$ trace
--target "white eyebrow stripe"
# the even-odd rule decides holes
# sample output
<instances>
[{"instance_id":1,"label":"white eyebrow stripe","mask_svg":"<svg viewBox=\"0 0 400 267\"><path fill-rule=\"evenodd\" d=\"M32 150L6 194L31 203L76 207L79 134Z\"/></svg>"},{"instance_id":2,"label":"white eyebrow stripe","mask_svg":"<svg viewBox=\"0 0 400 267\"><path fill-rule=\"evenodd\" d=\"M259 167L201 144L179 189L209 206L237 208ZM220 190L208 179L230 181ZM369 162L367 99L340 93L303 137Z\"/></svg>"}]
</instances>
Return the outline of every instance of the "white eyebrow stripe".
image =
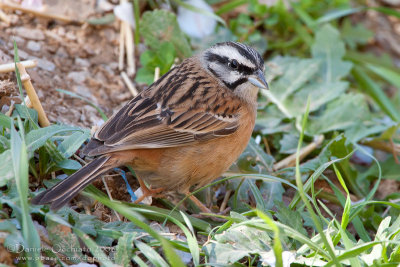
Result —
<instances>
[{"instance_id":1,"label":"white eyebrow stripe","mask_svg":"<svg viewBox=\"0 0 400 267\"><path fill-rule=\"evenodd\" d=\"M256 67L253 62L248 59L239 53L235 48L228 46L216 46L218 47L214 47L210 48L211 52L218 55L223 56L224 56L231 59L234 58L241 64L253 69L253 68L257 68Z\"/></svg>"}]
</instances>

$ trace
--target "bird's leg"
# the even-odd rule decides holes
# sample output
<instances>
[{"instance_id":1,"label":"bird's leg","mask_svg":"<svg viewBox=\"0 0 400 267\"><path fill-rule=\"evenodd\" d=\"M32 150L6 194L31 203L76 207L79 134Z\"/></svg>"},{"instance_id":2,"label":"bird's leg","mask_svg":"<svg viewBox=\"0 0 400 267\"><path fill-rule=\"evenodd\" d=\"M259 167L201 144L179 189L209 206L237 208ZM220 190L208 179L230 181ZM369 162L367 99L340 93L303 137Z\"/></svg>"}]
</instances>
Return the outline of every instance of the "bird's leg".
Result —
<instances>
[{"instance_id":1,"label":"bird's leg","mask_svg":"<svg viewBox=\"0 0 400 267\"><path fill-rule=\"evenodd\" d=\"M137 178L137 179L140 185L140 187L143 193L143 195L138 198L134 203L136 204L139 203L145 198L149 196L155 197L159 195L164 189L163 187L154 189L149 188L144 182L143 180L138 177Z\"/></svg>"},{"instance_id":2,"label":"bird's leg","mask_svg":"<svg viewBox=\"0 0 400 267\"><path fill-rule=\"evenodd\" d=\"M212 211L203 204L198 198L193 195L189 196L189 200L190 198L194 203L202 212L207 213L212 213ZM188 195L191 193L188 191L184 194Z\"/></svg>"}]
</instances>

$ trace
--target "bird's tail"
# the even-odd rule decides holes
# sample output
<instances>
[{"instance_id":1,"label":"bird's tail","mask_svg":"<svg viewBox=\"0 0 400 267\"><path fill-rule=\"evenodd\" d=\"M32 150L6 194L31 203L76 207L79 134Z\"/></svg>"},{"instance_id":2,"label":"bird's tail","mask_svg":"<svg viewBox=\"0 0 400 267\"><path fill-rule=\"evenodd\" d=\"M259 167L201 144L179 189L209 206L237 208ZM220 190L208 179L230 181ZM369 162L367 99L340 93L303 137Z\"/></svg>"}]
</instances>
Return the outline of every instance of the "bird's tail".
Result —
<instances>
[{"instance_id":1,"label":"bird's tail","mask_svg":"<svg viewBox=\"0 0 400 267\"><path fill-rule=\"evenodd\" d=\"M103 156L94 160L64 180L60 182L51 188L41 193L31 200L31 203L36 205L45 204L51 204L51 209L56 210L62 207L67 203L82 190L89 184L101 175L113 167L115 166L111 161L109 156Z\"/></svg>"}]
</instances>

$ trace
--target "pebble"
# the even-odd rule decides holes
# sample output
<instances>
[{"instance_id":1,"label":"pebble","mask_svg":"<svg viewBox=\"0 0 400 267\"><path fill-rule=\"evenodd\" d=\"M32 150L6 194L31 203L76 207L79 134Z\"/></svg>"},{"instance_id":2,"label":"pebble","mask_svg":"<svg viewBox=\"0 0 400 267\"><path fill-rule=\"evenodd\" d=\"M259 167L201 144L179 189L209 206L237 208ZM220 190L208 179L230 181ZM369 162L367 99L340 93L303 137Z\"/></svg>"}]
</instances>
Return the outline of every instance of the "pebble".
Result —
<instances>
[{"instance_id":1,"label":"pebble","mask_svg":"<svg viewBox=\"0 0 400 267\"><path fill-rule=\"evenodd\" d=\"M41 47L41 44L38 42L37 42L30 40L29 42L28 40L27 47L27 48L31 50L32 51L40 51Z\"/></svg>"},{"instance_id":2,"label":"pebble","mask_svg":"<svg viewBox=\"0 0 400 267\"><path fill-rule=\"evenodd\" d=\"M23 45L25 43L25 39L24 39L20 37L15 35L15 36L12 37L12 41L13 40L19 45Z\"/></svg>"},{"instance_id":3,"label":"pebble","mask_svg":"<svg viewBox=\"0 0 400 267\"><path fill-rule=\"evenodd\" d=\"M23 27L18 27L13 29L13 33L23 38L33 40L44 40L45 38L44 32L38 29L31 29Z\"/></svg>"},{"instance_id":4,"label":"pebble","mask_svg":"<svg viewBox=\"0 0 400 267\"><path fill-rule=\"evenodd\" d=\"M72 88L74 92L89 99L93 101L97 101L96 100L91 93L90 89L85 86L81 85L75 85L77 86L73 86L73 88Z\"/></svg>"},{"instance_id":5,"label":"pebble","mask_svg":"<svg viewBox=\"0 0 400 267\"><path fill-rule=\"evenodd\" d=\"M90 66L90 62L88 60L77 57L75 59L75 64L80 66L83 67L88 67Z\"/></svg>"},{"instance_id":6,"label":"pebble","mask_svg":"<svg viewBox=\"0 0 400 267\"><path fill-rule=\"evenodd\" d=\"M80 71L82 72L72 72L68 73L67 78L72 80L76 83L81 84L85 81L87 76L88 76L88 73L84 71Z\"/></svg>"},{"instance_id":7,"label":"pebble","mask_svg":"<svg viewBox=\"0 0 400 267\"><path fill-rule=\"evenodd\" d=\"M28 53L23 50L19 49L18 50L18 55L20 59L24 59L24 60L29 58L30 56Z\"/></svg>"},{"instance_id":8,"label":"pebble","mask_svg":"<svg viewBox=\"0 0 400 267\"><path fill-rule=\"evenodd\" d=\"M55 70L55 64L45 59L41 58L34 58L36 59L38 63L38 67L44 70L49 71L51 72Z\"/></svg>"},{"instance_id":9,"label":"pebble","mask_svg":"<svg viewBox=\"0 0 400 267\"><path fill-rule=\"evenodd\" d=\"M56 54L56 55L62 58L67 58L69 56L67 51L66 50L63 46L61 46L57 49Z\"/></svg>"}]
</instances>

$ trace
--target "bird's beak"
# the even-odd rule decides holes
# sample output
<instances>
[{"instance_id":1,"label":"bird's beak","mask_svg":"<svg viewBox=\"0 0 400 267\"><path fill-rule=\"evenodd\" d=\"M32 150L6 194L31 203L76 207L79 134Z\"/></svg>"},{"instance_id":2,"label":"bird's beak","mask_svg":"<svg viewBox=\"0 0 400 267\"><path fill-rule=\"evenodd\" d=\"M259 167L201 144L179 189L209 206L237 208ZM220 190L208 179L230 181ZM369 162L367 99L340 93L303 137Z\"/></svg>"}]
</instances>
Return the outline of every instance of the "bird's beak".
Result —
<instances>
[{"instance_id":1,"label":"bird's beak","mask_svg":"<svg viewBox=\"0 0 400 267\"><path fill-rule=\"evenodd\" d=\"M261 70L258 70L256 73L248 78L248 81L254 85L260 88L265 89L269 89L268 83L266 82L264 74Z\"/></svg>"}]
</instances>

